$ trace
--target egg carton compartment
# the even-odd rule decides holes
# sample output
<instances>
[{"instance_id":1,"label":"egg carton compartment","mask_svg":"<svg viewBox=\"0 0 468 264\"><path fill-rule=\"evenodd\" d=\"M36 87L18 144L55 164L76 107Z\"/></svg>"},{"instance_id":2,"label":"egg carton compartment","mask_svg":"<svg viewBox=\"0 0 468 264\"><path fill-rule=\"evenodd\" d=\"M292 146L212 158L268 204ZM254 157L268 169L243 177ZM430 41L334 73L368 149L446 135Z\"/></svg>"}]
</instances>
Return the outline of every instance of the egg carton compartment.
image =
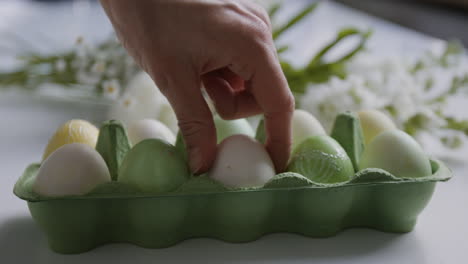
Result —
<instances>
[{"instance_id":1,"label":"egg carton compartment","mask_svg":"<svg viewBox=\"0 0 468 264\"><path fill-rule=\"evenodd\" d=\"M230 242L246 242L255 240L266 234L280 232L290 232L312 237L327 237L335 235L343 229L354 227L365 227L387 232L405 233L412 230L419 214L427 205L438 181L447 181L452 176L450 171L441 161L431 160L433 174L428 177L401 179L379 169L369 169L358 172L352 180L337 184L321 184L315 183L296 173L286 173L278 174L262 188L238 189L228 189L205 177L193 177L174 192L162 195L151 195L140 193L131 186L118 182L104 183L87 195L56 198L38 197L32 190L32 184L39 168L39 164L30 165L15 185L14 192L18 197L27 201L30 212L34 219L47 235L51 249L57 252L67 254L84 252L107 243L129 243L148 248L162 248L171 246L186 239L200 237L208 237Z\"/></svg>"}]
</instances>

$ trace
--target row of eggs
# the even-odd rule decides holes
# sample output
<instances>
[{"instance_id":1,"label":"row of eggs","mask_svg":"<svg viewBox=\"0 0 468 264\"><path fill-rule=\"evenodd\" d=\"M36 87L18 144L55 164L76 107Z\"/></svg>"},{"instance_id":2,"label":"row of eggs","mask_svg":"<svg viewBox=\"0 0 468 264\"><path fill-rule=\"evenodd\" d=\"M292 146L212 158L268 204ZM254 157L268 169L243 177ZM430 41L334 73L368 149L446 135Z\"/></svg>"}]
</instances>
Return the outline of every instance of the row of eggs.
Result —
<instances>
[{"instance_id":1,"label":"row of eggs","mask_svg":"<svg viewBox=\"0 0 468 264\"><path fill-rule=\"evenodd\" d=\"M383 113L373 110L360 112L359 117L364 138L365 148L357 168L355 168L343 147L327 134L319 122L309 113L302 110L295 110L292 122L292 153L290 162L287 170L301 174L315 182L326 183L335 183L350 180L355 171L367 168L381 168L396 176L405 178L427 176L431 174L431 168L429 160L415 140L404 132L397 129L391 120ZM71 120L60 127L51 139L45 150L42 163L33 185L33 192L48 197L86 194L100 184L112 181L106 161L95 148L99 133L98 129L87 121L79 120ZM184 154L174 146L177 137L165 125L155 120L146 119L134 122L127 130L129 142L134 146L127 152L119 169L117 181L124 182L133 185L141 192L156 193L163 193L175 190L191 177ZM261 187L275 175L274 166L264 146L253 138L255 132L245 119L227 121L215 116L215 121L219 146L217 156L208 176L228 187L236 188L253 187Z\"/></svg>"}]
</instances>

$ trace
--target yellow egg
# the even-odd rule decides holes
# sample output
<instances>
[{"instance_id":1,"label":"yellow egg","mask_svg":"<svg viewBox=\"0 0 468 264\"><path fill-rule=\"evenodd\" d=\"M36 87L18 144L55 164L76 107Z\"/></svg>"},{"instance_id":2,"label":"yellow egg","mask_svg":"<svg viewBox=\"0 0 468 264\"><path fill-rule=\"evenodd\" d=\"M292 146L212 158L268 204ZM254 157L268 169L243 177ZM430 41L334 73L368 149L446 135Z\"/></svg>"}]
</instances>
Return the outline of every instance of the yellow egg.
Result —
<instances>
[{"instance_id":1,"label":"yellow egg","mask_svg":"<svg viewBox=\"0 0 468 264\"><path fill-rule=\"evenodd\" d=\"M381 112L376 110L365 110L358 113L364 137L365 145L367 145L371 142L373 138L377 136L381 133L388 130L393 130L397 129L393 122L388 116Z\"/></svg>"},{"instance_id":2,"label":"yellow egg","mask_svg":"<svg viewBox=\"0 0 468 264\"><path fill-rule=\"evenodd\" d=\"M98 128L97 128L92 124L87 121L83 120L70 120L59 127L59 128L51 138L44 152L42 160L44 160L57 149L66 144L77 143L83 143L95 148L99 132Z\"/></svg>"}]
</instances>

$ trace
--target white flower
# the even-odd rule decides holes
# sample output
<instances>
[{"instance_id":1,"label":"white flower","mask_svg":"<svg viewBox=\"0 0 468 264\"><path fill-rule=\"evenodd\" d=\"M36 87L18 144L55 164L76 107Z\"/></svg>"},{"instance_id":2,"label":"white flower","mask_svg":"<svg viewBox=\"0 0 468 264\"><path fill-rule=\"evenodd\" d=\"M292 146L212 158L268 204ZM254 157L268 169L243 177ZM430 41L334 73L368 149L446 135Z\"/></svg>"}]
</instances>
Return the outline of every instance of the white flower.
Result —
<instances>
[{"instance_id":1,"label":"white flower","mask_svg":"<svg viewBox=\"0 0 468 264\"><path fill-rule=\"evenodd\" d=\"M92 66L91 68L91 72L97 74L103 74L106 69L106 65L104 61L96 61Z\"/></svg>"},{"instance_id":2,"label":"white flower","mask_svg":"<svg viewBox=\"0 0 468 264\"><path fill-rule=\"evenodd\" d=\"M95 86L99 83L100 79L100 77L89 73L83 70L78 70L76 74L76 78L78 82L78 83L90 86Z\"/></svg>"},{"instance_id":3,"label":"white flower","mask_svg":"<svg viewBox=\"0 0 468 264\"><path fill-rule=\"evenodd\" d=\"M120 91L120 85L118 81L114 79L111 80L105 81L104 81L102 85L103 92L103 96L106 98L113 100L117 99L119 97Z\"/></svg>"},{"instance_id":4,"label":"white flower","mask_svg":"<svg viewBox=\"0 0 468 264\"><path fill-rule=\"evenodd\" d=\"M326 129L330 129L337 114L346 111L355 111L363 109L377 109L391 114L398 127L403 128L408 121L417 116L419 129L430 131L445 126L446 122L437 112L446 109L444 101L433 101L450 89L454 77L459 76L463 78L468 71L468 67L460 68L461 63L467 65L467 56L462 56L452 65L444 66L437 62L437 58L425 55L420 58L410 59L396 56L388 58L375 56L371 53L365 53L351 60L347 65L347 75L346 79L331 78L327 83L310 85L303 96L299 100L299 107L311 112L323 124ZM422 66L415 74L412 70L417 60L424 62ZM434 53L440 54L440 50Z\"/></svg>"},{"instance_id":5,"label":"white flower","mask_svg":"<svg viewBox=\"0 0 468 264\"><path fill-rule=\"evenodd\" d=\"M116 77L118 71L117 67L113 66L115 65L109 65L111 66L107 67L106 74L105 72L106 76L111 77Z\"/></svg>"},{"instance_id":6,"label":"white flower","mask_svg":"<svg viewBox=\"0 0 468 264\"><path fill-rule=\"evenodd\" d=\"M466 158L468 154L468 148L460 146L466 146L468 143L468 139L462 132L444 129L438 129L440 130L422 131L415 135L415 139L422 145L425 151L430 156L435 156L442 159L456 161L466 163ZM459 147L451 147L449 146L454 143ZM448 140L447 145L443 143L444 139ZM460 142L452 142L456 140Z\"/></svg>"},{"instance_id":7,"label":"white flower","mask_svg":"<svg viewBox=\"0 0 468 264\"><path fill-rule=\"evenodd\" d=\"M84 37L82 36L77 36L76 40L75 41L76 45L82 45L84 42Z\"/></svg>"},{"instance_id":8,"label":"white flower","mask_svg":"<svg viewBox=\"0 0 468 264\"><path fill-rule=\"evenodd\" d=\"M95 50L93 53L95 59L98 61L102 62L106 60L106 59L110 57L111 59L113 58L108 55L112 55L110 51L106 50Z\"/></svg>"},{"instance_id":9,"label":"white flower","mask_svg":"<svg viewBox=\"0 0 468 264\"><path fill-rule=\"evenodd\" d=\"M56 61L55 66L55 70L59 72L61 72L65 71L66 67L66 62L62 59L60 59Z\"/></svg>"},{"instance_id":10,"label":"white flower","mask_svg":"<svg viewBox=\"0 0 468 264\"><path fill-rule=\"evenodd\" d=\"M328 83L317 85L311 85L307 90L306 94L300 98L299 104L300 108L304 109L312 113L322 124L326 130L330 131L337 114L347 111L356 111L362 109L375 109L382 108L386 103L385 98L380 97L371 89L366 86L366 80L358 75L351 75L344 80L334 77L332 77Z\"/></svg>"},{"instance_id":11,"label":"white flower","mask_svg":"<svg viewBox=\"0 0 468 264\"><path fill-rule=\"evenodd\" d=\"M114 103L112 105L110 109L108 114L108 118L111 119L121 120L124 124L128 125L134 120L136 120L134 115L133 114L135 113L135 109L134 109L138 104L134 98L130 96L126 95L125 95L120 98Z\"/></svg>"}]
</instances>

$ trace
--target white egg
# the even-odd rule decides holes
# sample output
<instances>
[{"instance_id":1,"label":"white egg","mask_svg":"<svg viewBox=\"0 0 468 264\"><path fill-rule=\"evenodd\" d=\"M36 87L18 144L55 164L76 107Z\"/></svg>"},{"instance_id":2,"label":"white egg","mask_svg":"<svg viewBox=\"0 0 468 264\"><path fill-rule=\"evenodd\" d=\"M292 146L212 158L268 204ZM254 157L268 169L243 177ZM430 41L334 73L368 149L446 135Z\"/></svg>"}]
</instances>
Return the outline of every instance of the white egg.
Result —
<instances>
[{"instance_id":1,"label":"white egg","mask_svg":"<svg viewBox=\"0 0 468 264\"><path fill-rule=\"evenodd\" d=\"M231 136L222 141L218 148L218 152L213 166L208 173L209 177L223 184L228 187L258 187L262 186L275 175L274 165L269 155L263 145L255 140L248 136L239 134Z\"/></svg>"},{"instance_id":2,"label":"white egg","mask_svg":"<svg viewBox=\"0 0 468 264\"><path fill-rule=\"evenodd\" d=\"M432 173L429 159L420 146L413 138L404 132L399 130L390 130L381 133L372 140L365 150L363 154L359 165L360 169L371 168L380 168L385 170L397 177L406 178L411 178L428 176Z\"/></svg>"},{"instance_id":3,"label":"white egg","mask_svg":"<svg viewBox=\"0 0 468 264\"><path fill-rule=\"evenodd\" d=\"M42 163L33 185L33 191L38 194L43 196L50 197L73 195L84 195L100 184L111 181L109 170L104 160L96 150L86 144L80 143L70 143L62 146L55 151Z\"/></svg>"},{"instance_id":4,"label":"white egg","mask_svg":"<svg viewBox=\"0 0 468 264\"><path fill-rule=\"evenodd\" d=\"M384 131L397 129L395 125L391 119L383 113L379 111L375 110L363 110L358 113L363 133L364 139L366 145L370 143L372 139Z\"/></svg>"},{"instance_id":5,"label":"white egg","mask_svg":"<svg viewBox=\"0 0 468 264\"><path fill-rule=\"evenodd\" d=\"M171 105L167 102L163 104L162 105L160 109L159 115L157 119L158 120L164 124L175 134L179 131L178 122L177 118L173 109Z\"/></svg>"},{"instance_id":6,"label":"white egg","mask_svg":"<svg viewBox=\"0 0 468 264\"><path fill-rule=\"evenodd\" d=\"M127 131L130 142L134 145L145 139L154 138L161 139L171 144L175 144L176 137L169 128L162 123L156 120L150 119L137 120L139 121L134 122L129 126Z\"/></svg>"},{"instance_id":7,"label":"white egg","mask_svg":"<svg viewBox=\"0 0 468 264\"><path fill-rule=\"evenodd\" d=\"M293 114L292 121L292 150L294 149L301 143L306 139L312 136L323 135L327 135L324 129L320 123L313 115L306 111L298 109L296 109Z\"/></svg>"}]
</instances>

